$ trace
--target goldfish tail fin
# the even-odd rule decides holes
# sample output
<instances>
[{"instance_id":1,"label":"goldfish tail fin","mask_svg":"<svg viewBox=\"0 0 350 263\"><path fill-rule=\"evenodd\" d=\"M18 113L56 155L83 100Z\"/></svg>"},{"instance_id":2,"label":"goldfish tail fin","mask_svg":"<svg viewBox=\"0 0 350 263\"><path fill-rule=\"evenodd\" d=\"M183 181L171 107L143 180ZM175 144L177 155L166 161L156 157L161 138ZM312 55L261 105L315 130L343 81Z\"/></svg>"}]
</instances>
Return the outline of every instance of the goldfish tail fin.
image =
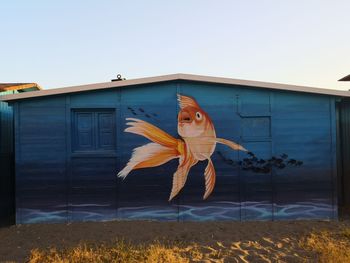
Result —
<instances>
[{"instance_id":1,"label":"goldfish tail fin","mask_svg":"<svg viewBox=\"0 0 350 263\"><path fill-rule=\"evenodd\" d=\"M174 174L173 177L173 181L171 193L169 199L170 202L180 191L184 186L185 185L190 168L197 163L197 159L196 161L192 156L190 156L184 159L180 158L179 165L177 170Z\"/></svg>"},{"instance_id":2,"label":"goldfish tail fin","mask_svg":"<svg viewBox=\"0 0 350 263\"><path fill-rule=\"evenodd\" d=\"M214 188L215 184L216 178L215 170L212 162L211 159L208 159L208 163L206 168L205 171L204 178L205 176L205 193L203 197L203 200L207 199L212 192Z\"/></svg>"},{"instance_id":3,"label":"goldfish tail fin","mask_svg":"<svg viewBox=\"0 0 350 263\"><path fill-rule=\"evenodd\" d=\"M219 143L223 144L233 149L234 150L238 150L247 152L247 149L246 149L242 146L236 143L235 142L220 138L216 138L216 142Z\"/></svg>"},{"instance_id":4,"label":"goldfish tail fin","mask_svg":"<svg viewBox=\"0 0 350 263\"><path fill-rule=\"evenodd\" d=\"M123 179L133 170L142 168L155 167L163 164L171 160L179 157L179 153L176 149L163 146L156 143L148 143L148 144L138 147L133 150L132 156L126 166L118 173L118 177L123 178Z\"/></svg>"},{"instance_id":5,"label":"goldfish tail fin","mask_svg":"<svg viewBox=\"0 0 350 263\"><path fill-rule=\"evenodd\" d=\"M170 135L159 128L145 121L139 119L131 118L126 118L128 127L124 131L136 134L145 137L150 140L163 146L172 148L176 149L178 145L178 140Z\"/></svg>"}]
</instances>

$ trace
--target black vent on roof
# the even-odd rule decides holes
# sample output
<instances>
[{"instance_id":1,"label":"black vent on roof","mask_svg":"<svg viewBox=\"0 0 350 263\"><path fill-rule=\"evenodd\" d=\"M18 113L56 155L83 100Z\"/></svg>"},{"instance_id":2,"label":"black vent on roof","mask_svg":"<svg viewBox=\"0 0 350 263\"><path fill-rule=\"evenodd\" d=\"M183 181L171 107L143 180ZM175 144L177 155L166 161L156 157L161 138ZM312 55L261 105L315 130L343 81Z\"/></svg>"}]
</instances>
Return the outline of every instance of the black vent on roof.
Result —
<instances>
[{"instance_id":1,"label":"black vent on roof","mask_svg":"<svg viewBox=\"0 0 350 263\"><path fill-rule=\"evenodd\" d=\"M348 75L338 80L339 81L350 81L350 75Z\"/></svg>"},{"instance_id":2,"label":"black vent on roof","mask_svg":"<svg viewBox=\"0 0 350 263\"><path fill-rule=\"evenodd\" d=\"M112 79L111 81L113 82L114 81L118 81L127 80L124 78L122 78L121 74L118 74L116 79Z\"/></svg>"}]
</instances>

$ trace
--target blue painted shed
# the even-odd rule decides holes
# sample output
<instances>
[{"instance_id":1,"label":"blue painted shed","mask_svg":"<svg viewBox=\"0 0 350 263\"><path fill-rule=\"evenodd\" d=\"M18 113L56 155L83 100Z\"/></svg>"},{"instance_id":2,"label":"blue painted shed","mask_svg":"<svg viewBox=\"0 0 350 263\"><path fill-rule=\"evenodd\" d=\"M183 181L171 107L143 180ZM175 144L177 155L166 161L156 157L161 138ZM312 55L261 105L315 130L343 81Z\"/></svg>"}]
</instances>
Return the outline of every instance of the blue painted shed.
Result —
<instances>
[{"instance_id":1,"label":"blue painted shed","mask_svg":"<svg viewBox=\"0 0 350 263\"><path fill-rule=\"evenodd\" d=\"M14 159L13 136L13 112L11 107L5 102L0 101L0 224L7 224L13 222L15 213L14 196ZM32 91L40 89L38 85L34 83L0 83L0 96Z\"/></svg>"},{"instance_id":2,"label":"blue painted shed","mask_svg":"<svg viewBox=\"0 0 350 263\"><path fill-rule=\"evenodd\" d=\"M191 220L274 220L297 219L338 219L337 162L337 101L350 96L349 92L271 83L183 74L173 74L164 76L111 82L40 91L3 97L14 109L15 133L16 223L23 223L131 219L172 220L176 221Z\"/></svg>"}]
</instances>

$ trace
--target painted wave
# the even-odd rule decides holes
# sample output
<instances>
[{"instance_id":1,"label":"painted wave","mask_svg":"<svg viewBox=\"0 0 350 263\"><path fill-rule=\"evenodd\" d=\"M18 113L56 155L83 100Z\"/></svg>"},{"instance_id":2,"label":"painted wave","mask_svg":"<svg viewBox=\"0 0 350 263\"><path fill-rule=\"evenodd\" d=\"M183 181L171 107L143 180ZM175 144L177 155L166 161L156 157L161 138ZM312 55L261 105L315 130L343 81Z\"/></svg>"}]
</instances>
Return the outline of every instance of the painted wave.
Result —
<instances>
[{"instance_id":1,"label":"painted wave","mask_svg":"<svg viewBox=\"0 0 350 263\"><path fill-rule=\"evenodd\" d=\"M53 210L45 209L41 210L37 209L18 209L18 214L17 223L63 222L74 221L97 221L122 220L126 219L131 220L142 220L179 221L209 221L213 220L224 221L269 220L308 219L331 219L336 218L336 212L333 205L325 200L318 199L306 202L299 202L292 204L273 204L266 202L214 202L204 206L195 205L149 206L127 207L119 207L118 209L105 204L81 204L67 207L63 205L58 206Z\"/></svg>"}]
</instances>

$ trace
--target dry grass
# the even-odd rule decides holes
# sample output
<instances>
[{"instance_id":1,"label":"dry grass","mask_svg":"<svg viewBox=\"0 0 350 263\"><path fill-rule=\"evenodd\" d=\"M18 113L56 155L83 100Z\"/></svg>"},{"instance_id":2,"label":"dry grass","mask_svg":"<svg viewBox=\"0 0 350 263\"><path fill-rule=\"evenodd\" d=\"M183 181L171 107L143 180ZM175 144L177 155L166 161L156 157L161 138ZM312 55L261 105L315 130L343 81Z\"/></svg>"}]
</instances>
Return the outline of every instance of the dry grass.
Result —
<instances>
[{"instance_id":1,"label":"dry grass","mask_svg":"<svg viewBox=\"0 0 350 263\"><path fill-rule=\"evenodd\" d=\"M309 236L300 242L300 246L306 250L316 253L317 259L316 257L317 262L326 263L335 263L350 262L350 228L345 228L338 232L334 232L324 231L317 233L313 233Z\"/></svg>"},{"instance_id":2,"label":"dry grass","mask_svg":"<svg viewBox=\"0 0 350 263\"><path fill-rule=\"evenodd\" d=\"M185 245L180 243L176 244L166 244L159 242L143 245L134 245L122 241L118 241L109 245L105 244L82 244L78 246L67 249L55 249L43 250L35 249L31 251L29 263L53 262L62 263L70 262L74 263L87 262L121 262L125 263L134 262L157 263L210 262L320 262L335 263L350 262L350 228L343 227L336 231L324 231L314 232L300 239L291 236L287 236L279 239L272 239L269 237L261 237L255 240L237 240L224 243L218 242L209 246L200 244Z\"/></svg>"},{"instance_id":3,"label":"dry grass","mask_svg":"<svg viewBox=\"0 0 350 263\"><path fill-rule=\"evenodd\" d=\"M136 262L159 263L166 262L173 263L174 262L183 263L190 261L181 255L182 250L178 246L168 247L157 243L147 246L135 246L122 242L117 242L114 246L98 245L100 246L92 245L89 246L85 244L69 249L63 250L51 249L47 251L44 251L36 249L32 250L29 261L31 263L47 262L63 263L69 262L73 263L88 262L94 263L111 262L126 262L124 263Z\"/></svg>"},{"instance_id":4,"label":"dry grass","mask_svg":"<svg viewBox=\"0 0 350 263\"><path fill-rule=\"evenodd\" d=\"M282 243L274 244L267 237L264 241L259 242L255 241L234 242L226 246L220 242L210 246L197 244L184 246L182 245L163 245L158 242L145 246L137 246L119 242L112 246L100 245L82 245L66 250L51 249L46 251L36 249L31 251L29 263L53 262L62 263L70 262L74 263L87 262L122 262L169 263L202 262L286 262L286 258L294 254L294 259L299 259L300 263L302 261L300 256L291 251L291 247L282 245Z\"/></svg>"}]
</instances>

